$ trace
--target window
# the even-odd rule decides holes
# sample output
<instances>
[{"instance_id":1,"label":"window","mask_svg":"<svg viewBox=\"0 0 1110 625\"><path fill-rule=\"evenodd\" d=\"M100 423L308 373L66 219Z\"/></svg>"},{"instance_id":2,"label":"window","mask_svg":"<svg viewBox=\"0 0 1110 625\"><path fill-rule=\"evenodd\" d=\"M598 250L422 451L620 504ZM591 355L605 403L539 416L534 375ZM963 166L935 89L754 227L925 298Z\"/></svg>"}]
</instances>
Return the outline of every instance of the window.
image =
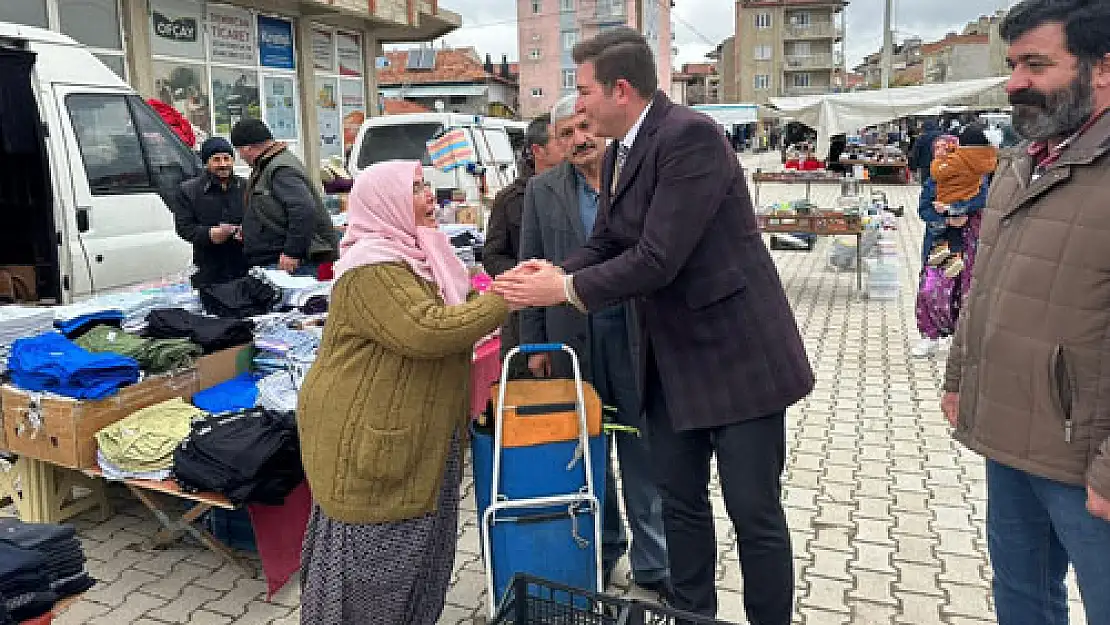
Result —
<instances>
[{"instance_id":1,"label":"window","mask_svg":"<svg viewBox=\"0 0 1110 625\"><path fill-rule=\"evenodd\" d=\"M807 12L801 12L795 13L791 16L791 25L802 27L807 27L811 25L810 14Z\"/></svg>"},{"instance_id":2,"label":"window","mask_svg":"<svg viewBox=\"0 0 1110 625\"><path fill-rule=\"evenodd\" d=\"M542 97L543 95L543 89L538 87L535 87L531 89L531 96L534 97Z\"/></svg>"},{"instance_id":3,"label":"window","mask_svg":"<svg viewBox=\"0 0 1110 625\"><path fill-rule=\"evenodd\" d=\"M541 50L538 48L532 48L529 52L529 58L532 60L539 60L541 57Z\"/></svg>"},{"instance_id":4,"label":"window","mask_svg":"<svg viewBox=\"0 0 1110 625\"><path fill-rule=\"evenodd\" d=\"M90 189L95 196L156 189L168 194L185 178L195 176L201 168L198 159L138 96L90 95L69 95L66 104L78 142Z\"/></svg>"},{"instance_id":5,"label":"window","mask_svg":"<svg viewBox=\"0 0 1110 625\"><path fill-rule=\"evenodd\" d=\"M754 88L758 90L765 90L770 88L770 76L765 74L760 74L754 76Z\"/></svg>"},{"instance_id":6,"label":"window","mask_svg":"<svg viewBox=\"0 0 1110 625\"><path fill-rule=\"evenodd\" d=\"M759 13L755 15L755 24L756 28L762 30L771 28L771 13Z\"/></svg>"},{"instance_id":7,"label":"window","mask_svg":"<svg viewBox=\"0 0 1110 625\"><path fill-rule=\"evenodd\" d=\"M70 95L66 101L73 128L76 135L91 191L95 195L105 195L136 190L149 190L151 184L139 141L125 96L105 95Z\"/></svg>"},{"instance_id":8,"label":"window","mask_svg":"<svg viewBox=\"0 0 1110 625\"><path fill-rule=\"evenodd\" d=\"M797 73L793 75L793 86L798 87L810 87L810 74L806 73Z\"/></svg>"},{"instance_id":9,"label":"window","mask_svg":"<svg viewBox=\"0 0 1110 625\"><path fill-rule=\"evenodd\" d=\"M576 80L576 69L564 69L562 72L562 85L564 89L575 89L577 85Z\"/></svg>"},{"instance_id":10,"label":"window","mask_svg":"<svg viewBox=\"0 0 1110 625\"><path fill-rule=\"evenodd\" d=\"M560 7L561 5L561 10L565 12L570 11L574 11L575 7L575 3L574 0L561 0Z\"/></svg>"},{"instance_id":11,"label":"window","mask_svg":"<svg viewBox=\"0 0 1110 625\"><path fill-rule=\"evenodd\" d=\"M755 48L755 60L770 60L772 57L772 47L769 45L756 45Z\"/></svg>"},{"instance_id":12,"label":"window","mask_svg":"<svg viewBox=\"0 0 1110 625\"><path fill-rule=\"evenodd\" d=\"M48 28L48 17L46 0L23 0L9 1L0 2L0 22L9 22L43 28Z\"/></svg>"},{"instance_id":13,"label":"window","mask_svg":"<svg viewBox=\"0 0 1110 625\"><path fill-rule=\"evenodd\" d=\"M795 42L793 49L793 56L799 56L803 57L811 55L811 49L810 42L806 41Z\"/></svg>"},{"instance_id":14,"label":"window","mask_svg":"<svg viewBox=\"0 0 1110 625\"><path fill-rule=\"evenodd\" d=\"M577 42L577 31L564 31L562 34L563 46L564 50L569 51L573 49Z\"/></svg>"},{"instance_id":15,"label":"window","mask_svg":"<svg viewBox=\"0 0 1110 625\"><path fill-rule=\"evenodd\" d=\"M364 168L379 162L391 160L419 160L426 166L432 165L427 150L427 142L443 131L443 125L438 123L415 123L369 127L364 137L363 144L358 157L358 168Z\"/></svg>"},{"instance_id":16,"label":"window","mask_svg":"<svg viewBox=\"0 0 1110 625\"><path fill-rule=\"evenodd\" d=\"M533 14L538 14L542 12L542 4L540 0L533 0L531 4Z\"/></svg>"}]
</instances>

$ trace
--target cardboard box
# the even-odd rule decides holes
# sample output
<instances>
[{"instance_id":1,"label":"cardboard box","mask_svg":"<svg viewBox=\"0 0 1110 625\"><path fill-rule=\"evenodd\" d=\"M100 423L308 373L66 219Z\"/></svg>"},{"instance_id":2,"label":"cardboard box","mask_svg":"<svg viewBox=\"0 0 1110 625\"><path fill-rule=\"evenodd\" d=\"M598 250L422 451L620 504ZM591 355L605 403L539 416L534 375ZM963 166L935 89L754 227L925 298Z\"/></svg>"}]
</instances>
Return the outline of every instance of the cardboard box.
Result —
<instances>
[{"instance_id":1,"label":"cardboard box","mask_svg":"<svg viewBox=\"0 0 1110 625\"><path fill-rule=\"evenodd\" d=\"M233 378L242 373L249 371L253 355L253 344L242 345L214 352L198 359L196 365L199 375L198 390L205 390Z\"/></svg>"},{"instance_id":2,"label":"cardboard box","mask_svg":"<svg viewBox=\"0 0 1110 625\"><path fill-rule=\"evenodd\" d=\"M174 373L148 377L136 384L123 388L114 396L98 401L79 400L28 391L6 384L0 390L0 400L3 412L3 428L10 452L76 469L83 469L96 466L96 432L103 428L124 418L136 411L176 397L190 397L199 390L199 373L196 367Z\"/></svg>"}]
</instances>

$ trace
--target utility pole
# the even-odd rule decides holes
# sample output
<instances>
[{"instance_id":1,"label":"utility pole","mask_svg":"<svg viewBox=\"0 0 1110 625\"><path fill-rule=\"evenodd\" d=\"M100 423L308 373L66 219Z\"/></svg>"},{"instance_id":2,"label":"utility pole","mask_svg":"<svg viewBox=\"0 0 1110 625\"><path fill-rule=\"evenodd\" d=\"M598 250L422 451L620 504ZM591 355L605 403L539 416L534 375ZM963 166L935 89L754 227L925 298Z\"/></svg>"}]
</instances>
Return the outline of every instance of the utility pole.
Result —
<instances>
[{"instance_id":1,"label":"utility pole","mask_svg":"<svg viewBox=\"0 0 1110 625\"><path fill-rule=\"evenodd\" d=\"M893 49L891 17L893 5L893 0L885 0L883 23L883 43L881 75L882 85L883 90L889 88L891 79L893 59L892 60Z\"/></svg>"}]
</instances>

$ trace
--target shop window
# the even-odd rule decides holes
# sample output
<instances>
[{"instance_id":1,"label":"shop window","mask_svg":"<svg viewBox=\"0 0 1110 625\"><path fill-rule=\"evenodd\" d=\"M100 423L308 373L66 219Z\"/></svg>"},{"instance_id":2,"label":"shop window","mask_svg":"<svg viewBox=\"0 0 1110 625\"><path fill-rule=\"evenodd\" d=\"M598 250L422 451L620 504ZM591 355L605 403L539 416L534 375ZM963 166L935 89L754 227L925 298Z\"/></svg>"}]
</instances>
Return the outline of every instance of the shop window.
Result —
<instances>
[{"instance_id":1,"label":"shop window","mask_svg":"<svg viewBox=\"0 0 1110 625\"><path fill-rule=\"evenodd\" d=\"M118 0L57 0L61 31L83 44L91 47L115 50L122 50L122 40ZM27 0L16 0L17 4Z\"/></svg>"},{"instance_id":2,"label":"shop window","mask_svg":"<svg viewBox=\"0 0 1110 625\"><path fill-rule=\"evenodd\" d=\"M48 28L48 18L46 0L6 0L0 2L0 22L8 22L42 28Z\"/></svg>"},{"instance_id":3,"label":"shop window","mask_svg":"<svg viewBox=\"0 0 1110 625\"><path fill-rule=\"evenodd\" d=\"M201 60L205 58L204 32L201 6L199 2L189 2L182 0L150 0L150 10L151 46L154 54L168 56Z\"/></svg>"},{"instance_id":4,"label":"shop window","mask_svg":"<svg viewBox=\"0 0 1110 625\"><path fill-rule=\"evenodd\" d=\"M318 27L313 30L313 57L317 78L316 109L322 157L344 156L349 152L366 117L365 104L365 84L363 80L363 53L360 35Z\"/></svg>"},{"instance_id":5,"label":"shop window","mask_svg":"<svg viewBox=\"0 0 1110 625\"><path fill-rule=\"evenodd\" d=\"M126 95L71 95L65 100L78 143L91 191L95 195L107 195L149 190L152 186Z\"/></svg>"},{"instance_id":6,"label":"shop window","mask_svg":"<svg viewBox=\"0 0 1110 625\"><path fill-rule=\"evenodd\" d=\"M178 63L158 61L154 63L155 79L155 98L174 107L194 126L208 135L212 135L211 114L211 102L209 84L204 66L197 64Z\"/></svg>"},{"instance_id":7,"label":"shop window","mask_svg":"<svg viewBox=\"0 0 1110 625\"><path fill-rule=\"evenodd\" d=\"M261 106L257 71L248 72L229 68L213 67L211 71L212 98L215 122L214 127L215 134L229 136L232 128L239 120L247 117L261 119Z\"/></svg>"}]
</instances>

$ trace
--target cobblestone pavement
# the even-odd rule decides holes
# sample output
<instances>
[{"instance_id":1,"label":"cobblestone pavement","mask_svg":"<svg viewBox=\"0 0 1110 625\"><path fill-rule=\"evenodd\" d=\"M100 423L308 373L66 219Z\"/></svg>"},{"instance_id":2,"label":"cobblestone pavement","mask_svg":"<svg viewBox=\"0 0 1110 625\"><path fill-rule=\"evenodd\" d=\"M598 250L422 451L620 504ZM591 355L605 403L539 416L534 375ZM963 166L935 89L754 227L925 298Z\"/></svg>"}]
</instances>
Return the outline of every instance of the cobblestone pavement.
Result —
<instances>
[{"instance_id":1,"label":"cobblestone pavement","mask_svg":"<svg viewBox=\"0 0 1110 625\"><path fill-rule=\"evenodd\" d=\"M994 622L989 590L990 574L984 538L985 488L982 460L953 442L937 407L942 358L913 359L908 350L917 337L913 314L915 280L922 228L916 216L917 187L888 187L891 203L907 207L897 235L904 262L900 298L887 302L867 301L856 291L854 272L838 272L827 267L828 240L822 240L814 252L775 252L776 258L818 376L815 393L790 412L785 500L795 548L797 606L795 623L808 625L853 624L974 625ZM299 622L296 579L268 604L263 580L228 567L199 547L186 544L167 551L149 551L141 545L158 527L144 510L120 491L115 494L116 514L103 524L77 519L92 572L101 582L55 622L60 624L291 624ZM465 481L456 570L441 623L482 622L486 606L472 483ZM742 624L741 582L736 549L718 486L714 484L721 618ZM762 200L791 199L804 192L803 186L765 185ZM823 205L833 200L839 188L814 184L813 198ZM617 594L644 594L628 585L626 567L615 576ZM748 167L777 168L776 156L744 157ZM1084 623L1077 593L1071 584L1073 623Z\"/></svg>"}]
</instances>

